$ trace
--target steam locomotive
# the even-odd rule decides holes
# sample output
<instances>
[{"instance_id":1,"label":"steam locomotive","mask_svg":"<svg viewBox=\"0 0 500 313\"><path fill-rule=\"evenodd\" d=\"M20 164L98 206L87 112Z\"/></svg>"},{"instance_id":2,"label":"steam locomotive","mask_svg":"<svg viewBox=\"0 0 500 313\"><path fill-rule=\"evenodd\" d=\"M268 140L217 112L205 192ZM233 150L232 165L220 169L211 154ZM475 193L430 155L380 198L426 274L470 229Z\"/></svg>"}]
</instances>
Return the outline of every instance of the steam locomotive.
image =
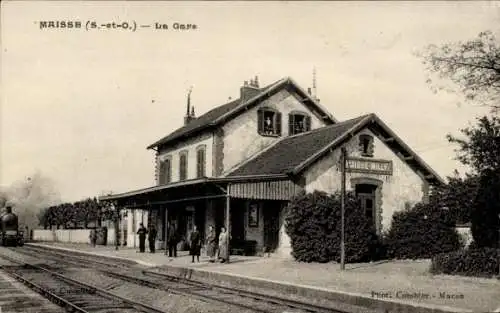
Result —
<instances>
[{"instance_id":1,"label":"steam locomotive","mask_svg":"<svg viewBox=\"0 0 500 313\"><path fill-rule=\"evenodd\" d=\"M12 213L12 207L6 207L6 213L0 217L0 241L2 246L22 246L24 243L24 234L19 230L19 226L18 217L16 214Z\"/></svg>"}]
</instances>

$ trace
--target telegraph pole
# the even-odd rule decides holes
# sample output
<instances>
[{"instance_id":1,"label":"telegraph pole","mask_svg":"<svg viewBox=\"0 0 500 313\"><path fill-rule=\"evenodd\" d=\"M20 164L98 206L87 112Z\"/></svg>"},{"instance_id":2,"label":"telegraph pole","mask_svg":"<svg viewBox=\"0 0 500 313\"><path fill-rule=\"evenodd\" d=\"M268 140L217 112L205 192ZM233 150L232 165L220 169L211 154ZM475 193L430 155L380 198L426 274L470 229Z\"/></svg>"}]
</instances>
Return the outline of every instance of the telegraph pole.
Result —
<instances>
[{"instance_id":1,"label":"telegraph pole","mask_svg":"<svg viewBox=\"0 0 500 313\"><path fill-rule=\"evenodd\" d=\"M346 162L347 152L345 147L342 147L341 150L341 270L345 270L345 214L346 182Z\"/></svg>"},{"instance_id":2,"label":"telegraph pole","mask_svg":"<svg viewBox=\"0 0 500 313\"><path fill-rule=\"evenodd\" d=\"M226 245L227 253L227 258L226 262L229 263L230 255L230 242L231 238L230 223L230 184L227 185L226 196L226 219L225 223L226 225L227 241Z\"/></svg>"},{"instance_id":3,"label":"telegraph pole","mask_svg":"<svg viewBox=\"0 0 500 313\"><path fill-rule=\"evenodd\" d=\"M500 279L500 224L499 222L498 235L498 246L497 250L498 256L498 270L499 270L497 278L498 276ZM498 214L499 221L500 223L500 214Z\"/></svg>"}]
</instances>

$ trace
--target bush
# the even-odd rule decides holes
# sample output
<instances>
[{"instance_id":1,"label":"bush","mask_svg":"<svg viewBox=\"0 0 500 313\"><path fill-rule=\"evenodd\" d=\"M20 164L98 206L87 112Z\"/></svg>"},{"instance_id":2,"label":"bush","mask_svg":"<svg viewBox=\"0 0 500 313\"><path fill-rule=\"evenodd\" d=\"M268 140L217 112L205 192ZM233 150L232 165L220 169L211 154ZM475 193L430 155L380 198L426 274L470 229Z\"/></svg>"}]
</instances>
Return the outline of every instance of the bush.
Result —
<instances>
[{"instance_id":1,"label":"bush","mask_svg":"<svg viewBox=\"0 0 500 313\"><path fill-rule=\"evenodd\" d=\"M341 209L340 194L328 195L323 192L316 191L308 194L303 193L290 201L287 209L286 226L286 231L291 240L292 254L297 261L306 262L324 262L335 261L340 262L341 221ZM345 238L346 262L361 262L376 259L380 249L380 243L374 229L373 224L365 215L358 201L352 193L348 193L346 198L345 213Z\"/></svg>"},{"instance_id":2,"label":"bush","mask_svg":"<svg viewBox=\"0 0 500 313\"><path fill-rule=\"evenodd\" d=\"M499 265L498 262L498 250L493 248L469 248L469 249L436 255L432 260L430 272L434 274L444 274L470 276L483 277L493 276L499 273L498 270Z\"/></svg>"},{"instance_id":3,"label":"bush","mask_svg":"<svg viewBox=\"0 0 500 313\"><path fill-rule=\"evenodd\" d=\"M428 204L419 203L409 210L395 213L393 216L391 227L384 240L387 251L387 256L391 258L404 259L410 259L429 258L438 253L454 251L460 249L462 245L460 236L450 221L445 218L445 212L434 207L432 203Z\"/></svg>"}]
</instances>

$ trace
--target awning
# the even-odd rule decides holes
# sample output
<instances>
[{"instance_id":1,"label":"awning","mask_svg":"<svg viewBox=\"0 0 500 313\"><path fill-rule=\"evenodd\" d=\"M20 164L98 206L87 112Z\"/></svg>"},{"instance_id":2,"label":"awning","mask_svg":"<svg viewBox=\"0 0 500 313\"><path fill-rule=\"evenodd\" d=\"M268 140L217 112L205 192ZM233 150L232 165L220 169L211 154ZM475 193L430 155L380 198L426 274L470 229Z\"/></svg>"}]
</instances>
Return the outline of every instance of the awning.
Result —
<instances>
[{"instance_id":1,"label":"awning","mask_svg":"<svg viewBox=\"0 0 500 313\"><path fill-rule=\"evenodd\" d=\"M304 189L290 180L282 180L280 181L250 182L242 183L237 183L229 185L229 192L231 197L238 198L252 199L275 200L289 200Z\"/></svg>"},{"instance_id":2,"label":"awning","mask_svg":"<svg viewBox=\"0 0 500 313\"><path fill-rule=\"evenodd\" d=\"M118 194L100 197L99 201L114 201L123 206L132 206L136 207L141 206L171 203L176 202L194 200L207 199L228 196L236 198L258 199L269 200L288 200L300 192L303 188L292 182L288 177L281 175L275 175L271 176L230 177L194 179L141 189Z\"/></svg>"}]
</instances>

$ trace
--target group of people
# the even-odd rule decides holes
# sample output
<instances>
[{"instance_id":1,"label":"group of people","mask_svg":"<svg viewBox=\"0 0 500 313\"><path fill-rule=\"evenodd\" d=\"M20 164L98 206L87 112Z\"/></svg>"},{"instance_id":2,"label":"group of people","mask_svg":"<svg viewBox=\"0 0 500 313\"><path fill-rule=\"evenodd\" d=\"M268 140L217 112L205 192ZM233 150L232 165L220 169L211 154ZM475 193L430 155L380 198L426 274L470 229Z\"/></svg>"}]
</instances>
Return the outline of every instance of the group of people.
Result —
<instances>
[{"instance_id":1,"label":"group of people","mask_svg":"<svg viewBox=\"0 0 500 313\"><path fill-rule=\"evenodd\" d=\"M227 261L229 256L228 245L228 241L229 239L225 227L221 227L220 233L218 239L213 226L209 226L205 247L210 262L214 262L218 260L223 263ZM137 233L139 236L139 252L144 253L145 251L145 247L146 235L148 235L149 246L151 253L155 253L155 243L157 232L154 226L150 227L149 232L142 223L141 223ZM202 237L195 224L189 236L190 255L192 256L192 263L199 260L203 243ZM177 246L179 239L175 226L171 223L169 223L167 229L167 246L169 257L177 257Z\"/></svg>"},{"instance_id":2,"label":"group of people","mask_svg":"<svg viewBox=\"0 0 500 313\"><path fill-rule=\"evenodd\" d=\"M214 262L219 259L221 263L227 262L229 254L228 247L228 241L229 239L225 227L221 227L220 233L218 239L213 226L209 226L208 233L206 239L206 244L205 244L207 256L209 257L209 262ZM196 262L195 261L195 255L198 263L202 244L201 236L197 229L196 225L195 225L190 235L190 254L192 257L192 263Z\"/></svg>"},{"instance_id":3,"label":"group of people","mask_svg":"<svg viewBox=\"0 0 500 313\"><path fill-rule=\"evenodd\" d=\"M146 235L148 235L149 246L150 250L151 253L155 253L155 242L157 234L157 230L153 224L149 229L149 231L144 227L143 223L140 223L140 226L137 232L139 236L139 250L140 254L145 252L145 247Z\"/></svg>"}]
</instances>

